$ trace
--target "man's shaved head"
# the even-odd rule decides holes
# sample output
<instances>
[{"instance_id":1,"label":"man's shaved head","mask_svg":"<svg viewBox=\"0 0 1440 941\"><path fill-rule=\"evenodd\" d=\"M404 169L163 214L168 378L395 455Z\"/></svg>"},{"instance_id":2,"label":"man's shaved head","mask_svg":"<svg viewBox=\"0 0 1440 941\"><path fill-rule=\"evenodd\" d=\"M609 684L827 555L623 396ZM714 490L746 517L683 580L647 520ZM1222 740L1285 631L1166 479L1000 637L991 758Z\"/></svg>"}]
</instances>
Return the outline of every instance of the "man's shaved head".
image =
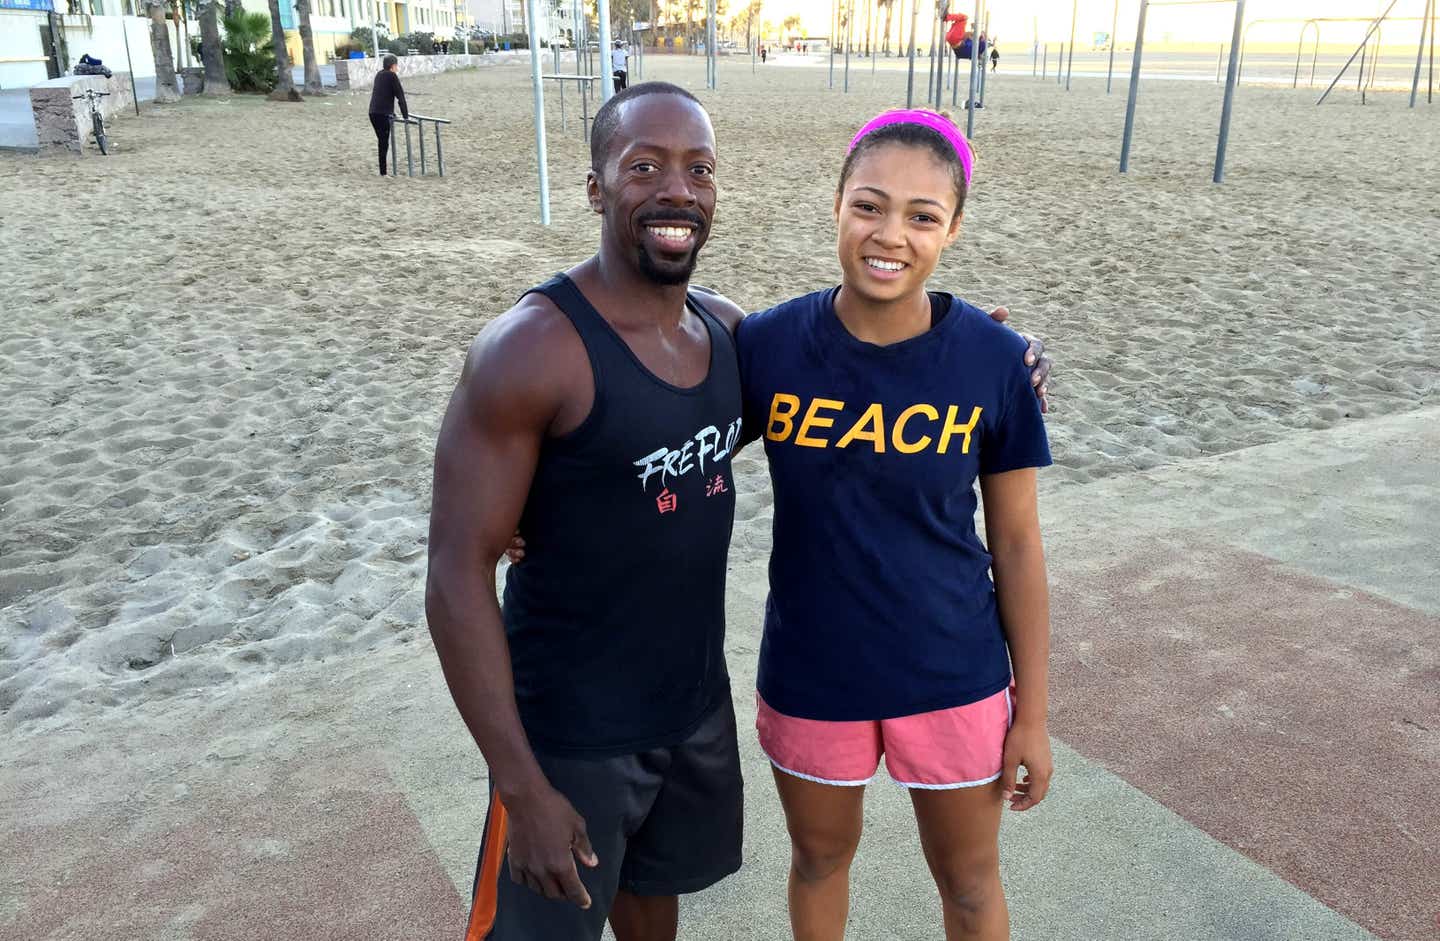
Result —
<instances>
[{"instance_id":1,"label":"man's shaved head","mask_svg":"<svg viewBox=\"0 0 1440 941\"><path fill-rule=\"evenodd\" d=\"M693 102L703 110L701 102L690 92L674 84L656 81L646 82L631 86L617 93L598 110L593 121L591 136L591 150L592 170L599 176L607 158L612 138L620 122L620 109L623 104L634 99L650 95L664 94L678 96Z\"/></svg>"}]
</instances>

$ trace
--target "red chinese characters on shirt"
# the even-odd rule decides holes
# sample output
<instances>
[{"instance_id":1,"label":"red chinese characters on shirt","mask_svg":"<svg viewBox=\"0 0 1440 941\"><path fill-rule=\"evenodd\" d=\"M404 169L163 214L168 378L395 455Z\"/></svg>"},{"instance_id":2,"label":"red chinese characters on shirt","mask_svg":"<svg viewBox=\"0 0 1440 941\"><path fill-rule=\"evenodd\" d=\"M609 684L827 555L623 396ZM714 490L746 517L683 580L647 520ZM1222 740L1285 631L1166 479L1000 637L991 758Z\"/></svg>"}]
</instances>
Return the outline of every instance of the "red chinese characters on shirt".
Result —
<instances>
[{"instance_id":1,"label":"red chinese characters on shirt","mask_svg":"<svg viewBox=\"0 0 1440 941\"><path fill-rule=\"evenodd\" d=\"M659 494L656 500L658 510L660 514L664 514L678 510L678 497L667 488Z\"/></svg>"},{"instance_id":2,"label":"red chinese characters on shirt","mask_svg":"<svg viewBox=\"0 0 1440 941\"><path fill-rule=\"evenodd\" d=\"M728 492L726 482L723 474L717 474L714 479L706 483L706 496L711 497Z\"/></svg>"}]
</instances>

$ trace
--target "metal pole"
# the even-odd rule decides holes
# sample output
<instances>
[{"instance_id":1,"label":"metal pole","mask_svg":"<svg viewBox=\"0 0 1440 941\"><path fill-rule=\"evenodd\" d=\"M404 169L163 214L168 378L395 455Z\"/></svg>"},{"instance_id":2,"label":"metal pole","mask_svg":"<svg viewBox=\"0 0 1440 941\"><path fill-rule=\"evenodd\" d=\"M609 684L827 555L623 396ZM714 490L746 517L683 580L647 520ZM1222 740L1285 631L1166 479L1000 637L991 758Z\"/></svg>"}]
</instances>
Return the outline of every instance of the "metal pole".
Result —
<instances>
[{"instance_id":1,"label":"metal pole","mask_svg":"<svg viewBox=\"0 0 1440 941\"><path fill-rule=\"evenodd\" d=\"M1061 43L1059 53L1057 60L1057 86L1061 85L1064 79L1065 51L1065 44Z\"/></svg>"},{"instance_id":2,"label":"metal pole","mask_svg":"<svg viewBox=\"0 0 1440 941\"><path fill-rule=\"evenodd\" d=\"M591 124L589 113L588 97L593 87L593 81L584 81L576 83L579 84L582 97L582 139L588 143L590 139Z\"/></svg>"},{"instance_id":3,"label":"metal pole","mask_svg":"<svg viewBox=\"0 0 1440 941\"><path fill-rule=\"evenodd\" d=\"M413 154L410 133L410 121L402 119L402 123L405 129L405 133L407 154L407 170L408 176L413 177Z\"/></svg>"},{"instance_id":4,"label":"metal pole","mask_svg":"<svg viewBox=\"0 0 1440 941\"><path fill-rule=\"evenodd\" d=\"M1359 92L1362 98L1362 104L1365 104L1364 83L1365 70L1368 52L1368 42L1362 50L1360 58L1359 77L1357 84L1357 92Z\"/></svg>"},{"instance_id":5,"label":"metal pole","mask_svg":"<svg viewBox=\"0 0 1440 941\"><path fill-rule=\"evenodd\" d=\"M600 68L602 103L609 100L615 93L613 76L610 65L611 29L609 0L596 0L598 11L599 52L602 57ZM527 7L535 1L527 0Z\"/></svg>"},{"instance_id":6,"label":"metal pole","mask_svg":"<svg viewBox=\"0 0 1440 941\"><path fill-rule=\"evenodd\" d=\"M133 62L128 41L128 26L129 18L122 19L122 35L123 35L129 69L130 79L132 87L132 97L136 115L140 116L140 110L134 73Z\"/></svg>"},{"instance_id":7,"label":"metal pole","mask_svg":"<svg viewBox=\"0 0 1440 941\"><path fill-rule=\"evenodd\" d=\"M952 68L949 80L951 95L951 108L955 107L958 103L958 82L959 64L957 60L954 68Z\"/></svg>"},{"instance_id":8,"label":"metal pole","mask_svg":"<svg viewBox=\"0 0 1440 941\"><path fill-rule=\"evenodd\" d=\"M870 27L868 43L872 69L872 89L876 72L878 56L878 45L876 32L879 27L879 18L876 14L874 0L869 0L870 6Z\"/></svg>"},{"instance_id":9,"label":"metal pole","mask_svg":"<svg viewBox=\"0 0 1440 941\"><path fill-rule=\"evenodd\" d=\"M985 107L985 100L988 81L987 59L982 57L979 64L980 78L980 95L978 103L978 107L982 109ZM989 31L991 10L985 9L985 35L987 38L987 47L991 43Z\"/></svg>"},{"instance_id":10,"label":"metal pole","mask_svg":"<svg viewBox=\"0 0 1440 941\"><path fill-rule=\"evenodd\" d=\"M1427 104L1433 103L1436 21L1437 12L1440 12L1440 4L1431 11L1430 24L1429 73L1427 99Z\"/></svg>"},{"instance_id":11,"label":"metal pole","mask_svg":"<svg viewBox=\"0 0 1440 941\"><path fill-rule=\"evenodd\" d=\"M1068 92L1071 88L1071 78L1073 74L1073 61L1075 40L1076 22L1078 15L1078 0L1072 0L1072 29L1070 37L1070 48L1065 87Z\"/></svg>"},{"instance_id":12,"label":"metal pole","mask_svg":"<svg viewBox=\"0 0 1440 941\"><path fill-rule=\"evenodd\" d=\"M1239 78L1239 55L1242 44L1242 36L1245 0L1237 0L1234 27L1221 122L1213 180L1217 185L1223 181L1225 160L1235 93Z\"/></svg>"},{"instance_id":13,"label":"metal pole","mask_svg":"<svg viewBox=\"0 0 1440 941\"><path fill-rule=\"evenodd\" d=\"M1219 84L1221 80L1222 70L1222 66L1224 59L1225 46L1222 42L1217 58L1216 84Z\"/></svg>"},{"instance_id":14,"label":"metal pole","mask_svg":"<svg viewBox=\"0 0 1440 941\"><path fill-rule=\"evenodd\" d=\"M716 0L708 0L707 7L706 41L707 53L708 77L708 87L713 90L718 87L718 52L716 48L718 40L718 31L716 21Z\"/></svg>"},{"instance_id":15,"label":"metal pole","mask_svg":"<svg viewBox=\"0 0 1440 941\"><path fill-rule=\"evenodd\" d=\"M380 57L378 39L378 33L375 25L372 21L371 27L372 37L372 42L374 49L374 54L377 59Z\"/></svg>"},{"instance_id":16,"label":"metal pole","mask_svg":"<svg viewBox=\"0 0 1440 941\"><path fill-rule=\"evenodd\" d=\"M390 128L391 132L390 137L391 150L390 173L392 178L398 176L398 149L397 134L394 128L396 122L393 113L390 116Z\"/></svg>"},{"instance_id":17,"label":"metal pole","mask_svg":"<svg viewBox=\"0 0 1440 941\"><path fill-rule=\"evenodd\" d=\"M945 37L946 30L945 23L945 16L948 11L948 1L941 11L941 15L938 19L937 46L937 80L934 95L934 110L939 111L943 109L943 97L946 69L947 64L953 69L958 68L958 59L952 63L951 56L952 54Z\"/></svg>"},{"instance_id":18,"label":"metal pole","mask_svg":"<svg viewBox=\"0 0 1440 941\"><path fill-rule=\"evenodd\" d=\"M854 0L847 0L847 5L845 31L844 92L848 94L849 86L850 62L850 54L852 42L854 11Z\"/></svg>"},{"instance_id":19,"label":"metal pole","mask_svg":"<svg viewBox=\"0 0 1440 941\"><path fill-rule=\"evenodd\" d=\"M1119 0L1115 0L1112 18L1112 28L1110 36L1109 61L1107 73L1107 81L1106 92L1108 96L1111 92L1112 86L1115 55L1116 37L1116 31L1118 27L1118 16Z\"/></svg>"},{"instance_id":20,"label":"metal pole","mask_svg":"<svg viewBox=\"0 0 1440 941\"><path fill-rule=\"evenodd\" d=\"M1350 57L1327 89L1317 101L1316 105L1322 104L1347 71L1350 66L1367 46L1371 37L1391 11L1398 0L1391 0L1385 11L1374 21L1361 44Z\"/></svg>"},{"instance_id":21,"label":"metal pole","mask_svg":"<svg viewBox=\"0 0 1440 941\"><path fill-rule=\"evenodd\" d=\"M529 43L531 55L531 72L538 172L541 225L551 225L546 137L544 121L544 104L541 71L541 56L536 29L538 17L538 0L525 0L529 27ZM599 0L602 5L607 0Z\"/></svg>"},{"instance_id":22,"label":"metal pole","mask_svg":"<svg viewBox=\"0 0 1440 941\"><path fill-rule=\"evenodd\" d=\"M839 30L839 0L832 0L832 26L830 39L829 88L833 89L834 85L835 51L835 40Z\"/></svg>"},{"instance_id":23,"label":"metal pole","mask_svg":"<svg viewBox=\"0 0 1440 941\"><path fill-rule=\"evenodd\" d=\"M1048 77L1048 42L1043 47L1041 65L1041 73L1040 77L1044 80Z\"/></svg>"},{"instance_id":24,"label":"metal pole","mask_svg":"<svg viewBox=\"0 0 1440 941\"><path fill-rule=\"evenodd\" d=\"M424 132L423 121L418 123L418 132L419 148L421 163L422 176L426 175L426 149L424 139ZM408 141L408 124L407 126L407 143Z\"/></svg>"},{"instance_id":25,"label":"metal pole","mask_svg":"<svg viewBox=\"0 0 1440 941\"><path fill-rule=\"evenodd\" d=\"M435 144L439 176L443 178L444 174L443 153L441 145L441 125L437 121L435 125L436 136L436 140Z\"/></svg>"},{"instance_id":26,"label":"metal pole","mask_svg":"<svg viewBox=\"0 0 1440 941\"><path fill-rule=\"evenodd\" d=\"M927 78L927 84L925 98L927 104L931 96L931 88L934 82L935 64L936 60L935 55L935 43L933 40L933 29L936 21L933 15L931 19L932 33L932 40L929 47Z\"/></svg>"},{"instance_id":27,"label":"metal pole","mask_svg":"<svg viewBox=\"0 0 1440 941\"><path fill-rule=\"evenodd\" d=\"M580 58L585 40L585 27L580 21L580 0L576 0L570 6L575 25L570 31L570 35L575 36L575 74L580 76ZM558 82L563 95L564 82ZM575 86L580 86L578 81ZM583 127L579 129L585 131Z\"/></svg>"},{"instance_id":28,"label":"metal pole","mask_svg":"<svg viewBox=\"0 0 1440 941\"><path fill-rule=\"evenodd\" d=\"M973 139L979 77L976 72L976 67L979 56L979 47L981 23L981 6L982 0L976 0L975 7L975 15L971 48L969 84L967 103L967 138Z\"/></svg>"},{"instance_id":29,"label":"metal pole","mask_svg":"<svg viewBox=\"0 0 1440 941\"><path fill-rule=\"evenodd\" d=\"M918 18L919 0L912 0L912 20L908 57L907 92L907 109L913 108L913 96L915 81L916 55L916 32L918 24Z\"/></svg>"},{"instance_id":30,"label":"metal pole","mask_svg":"<svg viewBox=\"0 0 1440 941\"><path fill-rule=\"evenodd\" d=\"M1376 49L1375 53L1371 59L1370 72L1369 87L1374 87L1380 66L1380 62L1383 52L1383 28L1377 32L1376 41Z\"/></svg>"},{"instance_id":31,"label":"metal pole","mask_svg":"<svg viewBox=\"0 0 1440 941\"><path fill-rule=\"evenodd\" d=\"M1120 173L1128 172L1142 61L1144 33L1149 0L1141 0L1130 83L1120 165Z\"/></svg>"},{"instance_id":32,"label":"metal pole","mask_svg":"<svg viewBox=\"0 0 1440 941\"><path fill-rule=\"evenodd\" d=\"M1308 22L1302 29L1300 36L1299 44L1297 47L1297 55L1292 88L1298 88L1298 79L1303 51L1304 36L1308 28ZM1422 46L1423 44L1423 32L1422 34Z\"/></svg>"}]
</instances>

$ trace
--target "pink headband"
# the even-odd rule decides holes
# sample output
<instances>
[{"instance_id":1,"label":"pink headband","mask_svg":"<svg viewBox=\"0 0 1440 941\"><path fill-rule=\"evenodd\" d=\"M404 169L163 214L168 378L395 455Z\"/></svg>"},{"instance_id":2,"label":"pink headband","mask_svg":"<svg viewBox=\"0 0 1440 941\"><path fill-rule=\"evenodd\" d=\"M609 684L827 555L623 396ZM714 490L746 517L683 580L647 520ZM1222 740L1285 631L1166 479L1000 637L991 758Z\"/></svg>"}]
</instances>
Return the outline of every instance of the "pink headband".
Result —
<instances>
[{"instance_id":1,"label":"pink headband","mask_svg":"<svg viewBox=\"0 0 1440 941\"><path fill-rule=\"evenodd\" d=\"M967 188L971 184L974 159L972 150L967 140L957 127L945 117L932 111L919 109L898 109L883 113L866 123L854 137L847 151L853 151L865 136L883 127L898 124L911 124L923 126L939 133L953 146L961 162Z\"/></svg>"}]
</instances>

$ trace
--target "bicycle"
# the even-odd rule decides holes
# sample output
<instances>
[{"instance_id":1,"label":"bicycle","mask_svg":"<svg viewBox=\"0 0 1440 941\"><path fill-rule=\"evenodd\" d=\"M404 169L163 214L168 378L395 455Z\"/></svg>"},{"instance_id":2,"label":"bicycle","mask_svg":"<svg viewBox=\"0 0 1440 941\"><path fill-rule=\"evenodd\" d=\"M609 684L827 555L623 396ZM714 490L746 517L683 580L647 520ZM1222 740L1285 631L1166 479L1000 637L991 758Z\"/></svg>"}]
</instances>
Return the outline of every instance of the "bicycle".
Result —
<instances>
[{"instance_id":1,"label":"bicycle","mask_svg":"<svg viewBox=\"0 0 1440 941\"><path fill-rule=\"evenodd\" d=\"M102 115L97 103L99 98L110 96L110 92L98 92L93 89L86 89L82 95L72 96L72 100L86 99L89 104L92 121L93 133L98 147L102 155L108 155L108 138L106 134Z\"/></svg>"}]
</instances>

